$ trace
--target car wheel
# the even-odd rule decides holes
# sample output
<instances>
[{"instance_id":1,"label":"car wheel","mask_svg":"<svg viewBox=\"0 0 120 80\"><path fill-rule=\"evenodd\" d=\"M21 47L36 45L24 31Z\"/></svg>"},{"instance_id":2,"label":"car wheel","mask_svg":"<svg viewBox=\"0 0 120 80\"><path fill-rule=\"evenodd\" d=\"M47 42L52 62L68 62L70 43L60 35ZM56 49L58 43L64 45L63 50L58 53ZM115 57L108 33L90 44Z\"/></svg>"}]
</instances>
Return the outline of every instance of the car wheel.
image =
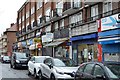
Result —
<instances>
[{"instance_id":1,"label":"car wheel","mask_svg":"<svg viewBox=\"0 0 120 80\"><path fill-rule=\"evenodd\" d=\"M30 70L29 72L29 67L28 69L28 76L31 75Z\"/></svg>"},{"instance_id":2,"label":"car wheel","mask_svg":"<svg viewBox=\"0 0 120 80\"><path fill-rule=\"evenodd\" d=\"M43 80L42 72L40 71L39 73L38 80Z\"/></svg>"},{"instance_id":3,"label":"car wheel","mask_svg":"<svg viewBox=\"0 0 120 80\"><path fill-rule=\"evenodd\" d=\"M38 77L35 69L34 71L34 78L36 79Z\"/></svg>"},{"instance_id":4,"label":"car wheel","mask_svg":"<svg viewBox=\"0 0 120 80\"><path fill-rule=\"evenodd\" d=\"M54 75L51 75L51 76L50 80L56 80Z\"/></svg>"}]
</instances>

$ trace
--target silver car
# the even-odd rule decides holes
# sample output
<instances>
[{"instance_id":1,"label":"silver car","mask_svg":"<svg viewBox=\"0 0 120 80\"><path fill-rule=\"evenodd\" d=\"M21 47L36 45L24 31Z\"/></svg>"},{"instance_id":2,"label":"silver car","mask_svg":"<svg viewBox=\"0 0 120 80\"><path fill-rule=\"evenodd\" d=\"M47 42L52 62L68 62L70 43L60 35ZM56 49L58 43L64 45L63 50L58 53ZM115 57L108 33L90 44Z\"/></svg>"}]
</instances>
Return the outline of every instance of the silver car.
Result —
<instances>
[{"instance_id":1,"label":"silver car","mask_svg":"<svg viewBox=\"0 0 120 80\"><path fill-rule=\"evenodd\" d=\"M42 80L44 76L46 78L47 78L51 80L64 79L74 79L74 73L72 72L76 72L78 68L78 66L74 66L76 65L71 61L67 61L66 63L62 60L58 58L54 58L50 57L51 58L47 58L44 60L44 64L41 64L41 70L39 72L39 80ZM70 65L67 65L68 64Z\"/></svg>"}]
</instances>

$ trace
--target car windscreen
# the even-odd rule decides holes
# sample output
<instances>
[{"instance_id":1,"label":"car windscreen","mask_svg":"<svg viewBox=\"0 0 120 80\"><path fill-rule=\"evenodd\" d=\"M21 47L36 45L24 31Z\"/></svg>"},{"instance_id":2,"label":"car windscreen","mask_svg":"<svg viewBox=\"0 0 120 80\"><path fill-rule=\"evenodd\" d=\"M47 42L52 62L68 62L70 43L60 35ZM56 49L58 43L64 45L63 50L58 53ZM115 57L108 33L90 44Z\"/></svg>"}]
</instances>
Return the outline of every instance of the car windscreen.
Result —
<instances>
[{"instance_id":1,"label":"car windscreen","mask_svg":"<svg viewBox=\"0 0 120 80\"><path fill-rule=\"evenodd\" d=\"M61 59L65 64L66 66L71 67L72 67L76 66L74 61L71 59Z\"/></svg>"},{"instance_id":2,"label":"car windscreen","mask_svg":"<svg viewBox=\"0 0 120 80\"><path fill-rule=\"evenodd\" d=\"M6 60L10 60L9 56L4 56L3 59Z\"/></svg>"},{"instance_id":3,"label":"car windscreen","mask_svg":"<svg viewBox=\"0 0 120 80\"><path fill-rule=\"evenodd\" d=\"M54 65L57 67L65 67L66 65L65 64L62 60L58 59L54 59Z\"/></svg>"},{"instance_id":4,"label":"car windscreen","mask_svg":"<svg viewBox=\"0 0 120 80\"><path fill-rule=\"evenodd\" d=\"M45 58L41 57L37 57L39 58L35 58L35 63L43 63L43 62Z\"/></svg>"},{"instance_id":5,"label":"car windscreen","mask_svg":"<svg viewBox=\"0 0 120 80\"><path fill-rule=\"evenodd\" d=\"M27 58L26 53L17 53L16 56L17 59L26 59Z\"/></svg>"},{"instance_id":6,"label":"car windscreen","mask_svg":"<svg viewBox=\"0 0 120 80\"><path fill-rule=\"evenodd\" d=\"M107 64L106 67L107 70L110 78L113 79L120 79L120 64Z\"/></svg>"}]
</instances>

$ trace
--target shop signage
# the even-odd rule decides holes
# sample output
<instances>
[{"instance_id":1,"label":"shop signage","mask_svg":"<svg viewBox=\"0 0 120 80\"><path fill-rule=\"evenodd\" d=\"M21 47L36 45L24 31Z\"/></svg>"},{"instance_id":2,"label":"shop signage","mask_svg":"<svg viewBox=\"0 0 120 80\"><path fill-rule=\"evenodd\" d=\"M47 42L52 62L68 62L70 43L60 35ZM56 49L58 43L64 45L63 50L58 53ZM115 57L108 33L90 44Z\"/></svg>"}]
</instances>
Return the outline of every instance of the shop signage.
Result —
<instances>
[{"instance_id":1,"label":"shop signage","mask_svg":"<svg viewBox=\"0 0 120 80\"><path fill-rule=\"evenodd\" d=\"M42 43L47 42L51 42L53 39L53 33L46 33L46 35L43 35L42 38Z\"/></svg>"},{"instance_id":2,"label":"shop signage","mask_svg":"<svg viewBox=\"0 0 120 80\"><path fill-rule=\"evenodd\" d=\"M42 46L39 42L37 45L38 48L42 48Z\"/></svg>"},{"instance_id":3,"label":"shop signage","mask_svg":"<svg viewBox=\"0 0 120 80\"><path fill-rule=\"evenodd\" d=\"M118 28L120 28L120 14L117 14L107 17L101 19L101 31L113 29Z\"/></svg>"}]
</instances>

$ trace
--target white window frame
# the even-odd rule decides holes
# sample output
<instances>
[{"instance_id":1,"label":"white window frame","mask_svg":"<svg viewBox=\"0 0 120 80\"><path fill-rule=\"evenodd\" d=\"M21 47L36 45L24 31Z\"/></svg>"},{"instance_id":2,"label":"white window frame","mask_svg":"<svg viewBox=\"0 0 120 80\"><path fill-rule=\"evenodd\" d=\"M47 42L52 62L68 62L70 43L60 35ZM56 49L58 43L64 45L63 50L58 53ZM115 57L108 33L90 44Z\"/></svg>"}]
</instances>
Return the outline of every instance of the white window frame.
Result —
<instances>
[{"instance_id":1,"label":"white window frame","mask_svg":"<svg viewBox=\"0 0 120 80\"><path fill-rule=\"evenodd\" d=\"M37 10L41 8L42 6L42 1L38 0L37 5Z\"/></svg>"},{"instance_id":2,"label":"white window frame","mask_svg":"<svg viewBox=\"0 0 120 80\"><path fill-rule=\"evenodd\" d=\"M60 28L63 28L64 26L64 19L60 20Z\"/></svg>"},{"instance_id":3,"label":"white window frame","mask_svg":"<svg viewBox=\"0 0 120 80\"><path fill-rule=\"evenodd\" d=\"M54 29L57 30L58 30L59 26L58 28L58 22L55 22L54 25Z\"/></svg>"},{"instance_id":4,"label":"white window frame","mask_svg":"<svg viewBox=\"0 0 120 80\"><path fill-rule=\"evenodd\" d=\"M33 24L34 20L35 19L31 20L31 24L32 30L34 28Z\"/></svg>"},{"instance_id":5,"label":"white window frame","mask_svg":"<svg viewBox=\"0 0 120 80\"><path fill-rule=\"evenodd\" d=\"M26 20L29 16L29 10L26 14Z\"/></svg>"},{"instance_id":6,"label":"white window frame","mask_svg":"<svg viewBox=\"0 0 120 80\"><path fill-rule=\"evenodd\" d=\"M19 25L21 22L21 18L19 18Z\"/></svg>"},{"instance_id":7,"label":"white window frame","mask_svg":"<svg viewBox=\"0 0 120 80\"><path fill-rule=\"evenodd\" d=\"M51 25L47 26L46 25L45 32L50 32L51 30Z\"/></svg>"},{"instance_id":8,"label":"white window frame","mask_svg":"<svg viewBox=\"0 0 120 80\"><path fill-rule=\"evenodd\" d=\"M49 21L50 19L50 17L51 8L47 8L49 9L46 9L45 14L45 16L49 16L49 17L46 17L46 21Z\"/></svg>"},{"instance_id":9,"label":"white window frame","mask_svg":"<svg viewBox=\"0 0 120 80\"><path fill-rule=\"evenodd\" d=\"M70 24L75 23L82 20L82 12L79 13L71 16L70 17L70 22L68 23L72 23Z\"/></svg>"},{"instance_id":10,"label":"white window frame","mask_svg":"<svg viewBox=\"0 0 120 80\"><path fill-rule=\"evenodd\" d=\"M37 17L37 22L39 26L40 23L40 19L42 16L42 14L41 14Z\"/></svg>"},{"instance_id":11,"label":"white window frame","mask_svg":"<svg viewBox=\"0 0 120 80\"><path fill-rule=\"evenodd\" d=\"M22 16L22 21L24 21L24 16Z\"/></svg>"},{"instance_id":12,"label":"white window frame","mask_svg":"<svg viewBox=\"0 0 120 80\"><path fill-rule=\"evenodd\" d=\"M35 11L35 7L32 7L31 10L31 16Z\"/></svg>"},{"instance_id":13,"label":"white window frame","mask_svg":"<svg viewBox=\"0 0 120 80\"><path fill-rule=\"evenodd\" d=\"M81 0L73 0L71 1L75 3L73 4L71 2L72 7L75 7L74 5L78 5L76 7L80 7L81 6L81 2L80 4Z\"/></svg>"},{"instance_id":14,"label":"white window frame","mask_svg":"<svg viewBox=\"0 0 120 80\"><path fill-rule=\"evenodd\" d=\"M48 1L49 3L49 0L44 0L45 5Z\"/></svg>"},{"instance_id":15,"label":"white window frame","mask_svg":"<svg viewBox=\"0 0 120 80\"><path fill-rule=\"evenodd\" d=\"M29 23L27 23L26 26L26 33L28 31L28 27Z\"/></svg>"},{"instance_id":16,"label":"white window frame","mask_svg":"<svg viewBox=\"0 0 120 80\"><path fill-rule=\"evenodd\" d=\"M97 14L98 16L98 5L94 5L96 6L92 6L91 9L91 16L93 19L94 20L98 18Z\"/></svg>"},{"instance_id":17,"label":"white window frame","mask_svg":"<svg viewBox=\"0 0 120 80\"><path fill-rule=\"evenodd\" d=\"M112 10L112 0L105 0L103 3L103 13L107 12L111 10ZM109 7L109 4L111 4L111 7ZM106 3L106 7L105 6ZM106 10L104 9L106 8ZM109 10L109 8L110 8L110 9Z\"/></svg>"}]
</instances>

